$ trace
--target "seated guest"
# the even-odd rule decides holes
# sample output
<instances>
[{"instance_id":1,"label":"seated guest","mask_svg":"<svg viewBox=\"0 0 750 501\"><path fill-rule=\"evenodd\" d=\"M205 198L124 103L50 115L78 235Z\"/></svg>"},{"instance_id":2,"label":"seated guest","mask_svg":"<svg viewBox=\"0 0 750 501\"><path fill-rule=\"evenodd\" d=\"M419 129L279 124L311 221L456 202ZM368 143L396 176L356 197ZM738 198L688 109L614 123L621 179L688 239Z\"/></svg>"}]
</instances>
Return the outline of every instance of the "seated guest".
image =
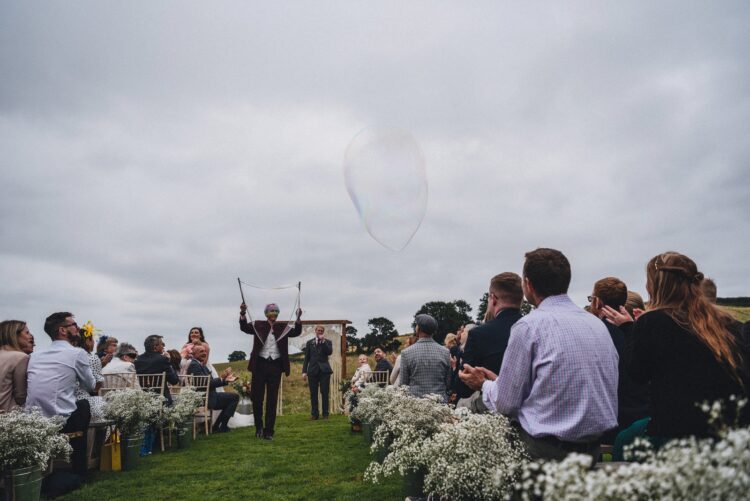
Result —
<instances>
[{"instance_id":1,"label":"seated guest","mask_svg":"<svg viewBox=\"0 0 750 501\"><path fill-rule=\"evenodd\" d=\"M624 306L627 311L632 318L637 319L639 315L645 311L645 305L641 295L634 291L628 290L627 294L627 298L626 302Z\"/></svg>"},{"instance_id":2,"label":"seated guest","mask_svg":"<svg viewBox=\"0 0 750 501\"><path fill-rule=\"evenodd\" d=\"M169 357L170 364L175 372L182 376L184 374L188 371L186 366L184 373L182 369L183 364L183 360L179 351L175 349L166 350ZM189 366L189 359L188 364Z\"/></svg>"},{"instance_id":3,"label":"seated guest","mask_svg":"<svg viewBox=\"0 0 750 501\"><path fill-rule=\"evenodd\" d=\"M13 320L0 321L0 412L10 411L18 407L23 407L26 401L27 393L27 371L29 356L20 349L19 340L23 333L29 335L27 324L21 321Z\"/></svg>"},{"instance_id":4,"label":"seated guest","mask_svg":"<svg viewBox=\"0 0 750 501\"><path fill-rule=\"evenodd\" d=\"M714 280L710 278L704 278L701 282L700 287L702 292L704 296L710 303L715 304L717 303L717 288L716 284Z\"/></svg>"},{"instance_id":5,"label":"seated guest","mask_svg":"<svg viewBox=\"0 0 750 501\"><path fill-rule=\"evenodd\" d=\"M166 379L166 383L173 385L179 384L179 379L171 365L169 357L164 351L164 344L162 336L156 335L149 335L144 342L145 352L137 357L134 364L137 374L160 374L165 373ZM173 402L169 391L169 387L165 385L165 391L164 395L169 406Z\"/></svg>"},{"instance_id":6,"label":"seated guest","mask_svg":"<svg viewBox=\"0 0 750 501\"><path fill-rule=\"evenodd\" d=\"M361 389L369 380L369 375L372 371L369 364L367 356L361 353L358 358L359 365L354 374L352 378L350 383L353 390Z\"/></svg>"},{"instance_id":7,"label":"seated guest","mask_svg":"<svg viewBox=\"0 0 750 501\"><path fill-rule=\"evenodd\" d=\"M401 353L397 357L388 381L395 386L400 386L401 382L400 374L401 364ZM415 343L419 339L415 336L409 336L405 341L402 350L407 348Z\"/></svg>"},{"instance_id":8,"label":"seated guest","mask_svg":"<svg viewBox=\"0 0 750 501\"><path fill-rule=\"evenodd\" d=\"M732 316L713 304L700 288L704 277L690 257L674 252L667 252L651 258L646 267L646 286L649 297L648 311L642 314L633 326L634 348L630 371L632 377L636 382L650 383L652 396L652 414L645 431L657 444L669 439L692 436L707 437L713 435L706 414L697 406L704 402L727 401L733 395L747 398L750 385L750 345L741 338L741 326ZM624 309L609 314L611 321L624 325L632 320ZM735 423L736 410L732 404L726 404L723 423ZM750 423L750 410L746 407L737 420L742 427Z\"/></svg>"},{"instance_id":9,"label":"seated guest","mask_svg":"<svg viewBox=\"0 0 750 501\"><path fill-rule=\"evenodd\" d=\"M483 367L496 374L499 373L510 335L511 327L522 317L520 307L523 300L523 293L521 279L516 273L507 272L496 275L492 278L489 285L487 308L490 319L480 326L474 328L468 336L461 361L474 367ZM467 398L474 392L458 380L456 390L459 398Z\"/></svg>"},{"instance_id":10,"label":"seated guest","mask_svg":"<svg viewBox=\"0 0 750 501\"><path fill-rule=\"evenodd\" d=\"M79 329L80 336L71 342L72 345L82 349L86 352L89 359L91 371L95 381L95 388L89 392L77 385L75 398L78 400L88 400L91 414L91 421L96 422L104 421L103 409L104 405L103 399L97 395L101 387L104 380L102 373L101 361L97 355L93 353L94 345L94 326L89 321Z\"/></svg>"},{"instance_id":11,"label":"seated guest","mask_svg":"<svg viewBox=\"0 0 750 501\"><path fill-rule=\"evenodd\" d=\"M379 371L388 372L388 377L393 368L392 364L387 358L386 352L384 347L381 346L374 349L374 356L376 363L375 371Z\"/></svg>"},{"instance_id":12,"label":"seated guest","mask_svg":"<svg viewBox=\"0 0 750 501\"><path fill-rule=\"evenodd\" d=\"M575 305L567 295L571 277L570 263L560 251L541 248L527 253L523 269L523 291L528 301L537 308L513 325L499 376L484 368L475 368L466 363L460 377L471 389L481 389L483 402L490 412L507 415L518 422L518 430L531 459L563 459L570 451L598 457L601 435L617 426L618 356L607 330L600 320Z\"/></svg>"},{"instance_id":13,"label":"seated guest","mask_svg":"<svg viewBox=\"0 0 750 501\"><path fill-rule=\"evenodd\" d=\"M121 374L122 387L131 387L129 386L139 387L137 378L125 377L125 375L132 374L136 374L136 370L133 362L135 361L138 355L137 351L130 343L124 342L119 344L112 360L107 366L102 369L102 374L105 376L111 375L114 377Z\"/></svg>"},{"instance_id":14,"label":"seated guest","mask_svg":"<svg viewBox=\"0 0 750 501\"><path fill-rule=\"evenodd\" d=\"M118 340L111 336L102 335L99 339L96 350L96 354L100 359L103 368L112 360L112 359L117 348Z\"/></svg>"},{"instance_id":15,"label":"seated guest","mask_svg":"<svg viewBox=\"0 0 750 501\"><path fill-rule=\"evenodd\" d=\"M208 408L215 410L222 410L213 427L214 432L229 432L228 420L233 416L239 401L239 395L235 393L224 392L222 393L216 392L216 388L232 382L237 379L232 373L231 367L226 368L221 374L219 378L215 378L211 377L211 371L206 365L208 358L208 353L205 347L198 345L193 348L193 358L187 371L188 375L201 376L210 376L209 385Z\"/></svg>"},{"instance_id":16,"label":"seated guest","mask_svg":"<svg viewBox=\"0 0 750 501\"><path fill-rule=\"evenodd\" d=\"M90 392L94 390L95 382L87 352L73 346L79 336L79 329L72 313L66 312L59 312L51 314L45 321L44 329L52 341L51 345L41 350L37 350L30 358L28 369L28 387L26 408L38 407L46 417L61 416L67 420L61 432L66 433L80 432L82 436L71 439L70 443L73 448L72 461L73 471L85 474L87 467L87 431L91 416L88 400L77 400L75 396L76 382L86 391Z\"/></svg>"},{"instance_id":17,"label":"seated guest","mask_svg":"<svg viewBox=\"0 0 750 501\"><path fill-rule=\"evenodd\" d=\"M445 338L444 341L444 347L446 347L449 351L457 346L457 335L454 333L448 333Z\"/></svg>"},{"instance_id":18,"label":"seated guest","mask_svg":"<svg viewBox=\"0 0 750 501\"><path fill-rule=\"evenodd\" d=\"M437 331L438 325L435 319L427 314L418 314L415 319L415 333L418 338L417 342L402 352L401 385L408 386L410 393L417 397L422 397L429 394L435 394L447 400L451 377L450 351L433 340L433 336Z\"/></svg>"},{"instance_id":19,"label":"seated guest","mask_svg":"<svg viewBox=\"0 0 750 501\"><path fill-rule=\"evenodd\" d=\"M619 311L626 304L628 296L625 283L614 277L607 277L596 282L589 298L591 313L601 319L608 330L619 356L618 369L618 429L623 429L628 427L633 423L650 415L650 393L647 385L635 383L629 375L629 369L633 348L633 338L631 329L622 329L610 321L605 320L607 308ZM607 443L612 443L613 435L608 437Z\"/></svg>"},{"instance_id":20,"label":"seated guest","mask_svg":"<svg viewBox=\"0 0 750 501\"><path fill-rule=\"evenodd\" d=\"M17 340L20 351L30 356L33 352L35 347L35 342L34 337L29 330L27 326L17 337Z\"/></svg>"},{"instance_id":21,"label":"seated guest","mask_svg":"<svg viewBox=\"0 0 750 501\"><path fill-rule=\"evenodd\" d=\"M206 343L204 333L202 327L194 327L190 329L187 342L181 347L180 354L182 359L180 372L181 376L187 373L187 369L193 357L192 352L194 346L202 345L206 348L208 353L210 354L210 346Z\"/></svg>"},{"instance_id":22,"label":"seated guest","mask_svg":"<svg viewBox=\"0 0 750 501\"><path fill-rule=\"evenodd\" d=\"M172 400L169 387L166 383L173 385L179 384L179 377L171 366L169 357L164 351L164 344L162 336L156 335L149 335L144 342L145 352L137 357L134 363L135 368L138 375L151 375L164 373L166 378L164 393L167 405L172 405ZM156 437L156 428L152 426L146 429L143 446L140 453L142 457L151 454L153 443Z\"/></svg>"}]
</instances>

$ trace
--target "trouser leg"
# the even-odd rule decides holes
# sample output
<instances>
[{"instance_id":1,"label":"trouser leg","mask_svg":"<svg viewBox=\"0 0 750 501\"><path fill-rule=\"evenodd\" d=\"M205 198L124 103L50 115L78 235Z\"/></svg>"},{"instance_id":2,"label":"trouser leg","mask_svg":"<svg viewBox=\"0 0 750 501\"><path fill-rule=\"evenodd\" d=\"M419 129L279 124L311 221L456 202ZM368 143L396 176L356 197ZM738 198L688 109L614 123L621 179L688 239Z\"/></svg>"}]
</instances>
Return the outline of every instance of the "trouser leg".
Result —
<instances>
[{"instance_id":1,"label":"trouser leg","mask_svg":"<svg viewBox=\"0 0 750 501\"><path fill-rule=\"evenodd\" d=\"M263 403L266 386L266 369L264 361L262 359L258 359L257 363L253 370L251 385L251 395L254 420L254 424L256 428L256 432L263 429Z\"/></svg>"},{"instance_id":2,"label":"trouser leg","mask_svg":"<svg viewBox=\"0 0 750 501\"><path fill-rule=\"evenodd\" d=\"M71 457L71 465L74 472L79 473L85 473L87 470L87 432L91 417L90 405L87 400L78 400L76 403L76 409L68 418L62 430L63 433L69 433L80 432L81 436L70 439L70 444L73 449Z\"/></svg>"},{"instance_id":3,"label":"trouser leg","mask_svg":"<svg viewBox=\"0 0 750 501\"><path fill-rule=\"evenodd\" d=\"M229 420L234 414L239 401L239 394L225 392L223 393L216 393L215 399L215 404L214 408L221 411L214 428L226 428Z\"/></svg>"},{"instance_id":4,"label":"trouser leg","mask_svg":"<svg viewBox=\"0 0 750 501\"><path fill-rule=\"evenodd\" d=\"M308 375L308 383L310 392L311 410L311 415L316 418L319 416L318 401L318 388L320 383L320 379L319 375Z\"/></svg>"},{"instance_id":5,"label":"trouser leg","mask_svg":"<svg viewBox=\"0 0 750 501\"><path fill-rule=\"evenodd\" d=\"M329 408L330 382L331 374L324 374L320 376L320 389L322 404L322 413L324 417L329 416Z\"/></svg>"},{"instance_id":6,"label":"trouser leg","mask_svg":"<svg viewBox=\"0 0 750 501\"><path fill-rule=\"evenodd\" d=\"M281 379L282 367L281 361L278 359L268 364L267 369L268 370L266 384L267 391L266 398L265 421L264 433L273 436L275 423L279 388Z\"/></svg>"}]
</instances>

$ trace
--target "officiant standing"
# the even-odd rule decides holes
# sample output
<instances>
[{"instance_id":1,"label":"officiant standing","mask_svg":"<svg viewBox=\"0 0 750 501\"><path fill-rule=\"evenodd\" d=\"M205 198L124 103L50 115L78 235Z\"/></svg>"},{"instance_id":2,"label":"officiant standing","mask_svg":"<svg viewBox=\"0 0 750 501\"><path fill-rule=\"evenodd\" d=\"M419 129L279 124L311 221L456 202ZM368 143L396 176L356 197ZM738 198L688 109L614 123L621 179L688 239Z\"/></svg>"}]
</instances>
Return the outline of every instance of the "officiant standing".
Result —
<instances>
[{"instance_id":1,"label":"officiant standing","mask_svg":"<svg viewBox=\"0 0 750 501\"><path fill-rule=\"evenodd\" d=\"M305 356L303 364L302 373L303 379L307 380L309 385L311 401L311 419L316 421L319 417L318 402L318 392L322 401L322 409L323 419L327 419L329 415L329 406L330 378L333 371L328 361L328 357L333 353L332 341L324 337L325 328L321 325L316 325L315 330L315 338L308 341L305 348Z\"/></svg>"},{"instance_id":2,"label":"officiant standing","mask_svg":"<svg viewBox=\"0 0 750 501\"><path fill-rule=\"evenodd\" d=\"M256 336L248 364L248 370L252 373L251 392L256 437L261 437L267 440L273 439L279 390L282 372L289 376L290 372L290 366L288 354L288 338L301 336L301 308L296 311L297 317L293 327L284 321L280 322L276 321L280 312L279 307L273 303L266 305L264 311L267 321L258 320L249 325L246 315L247 307L243 302L240 307L240 316L239 323L241 331ZM265 427L263 417L263 406L265 396Z\"/></svg>"}]
</instances>

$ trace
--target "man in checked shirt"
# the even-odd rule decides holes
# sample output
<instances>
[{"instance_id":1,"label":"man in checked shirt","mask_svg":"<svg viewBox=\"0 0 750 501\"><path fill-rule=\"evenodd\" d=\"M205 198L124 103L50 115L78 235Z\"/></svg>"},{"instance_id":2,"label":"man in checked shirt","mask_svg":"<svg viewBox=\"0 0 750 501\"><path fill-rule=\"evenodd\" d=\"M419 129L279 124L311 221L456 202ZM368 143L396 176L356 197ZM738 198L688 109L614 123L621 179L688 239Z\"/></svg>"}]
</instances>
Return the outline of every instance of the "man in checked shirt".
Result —
<instances>
[{"instance_id":1,"label":"man in checked shirt","mask_svg":"<svg viewBox=\"0 0 750 501\"><path fill-rule=\"evenodd\" d=\"M415 333L419 338L417 342L404 350L401 354L401 385L408 386L411 393L419 398L429 394L436 394L446 400L451 379L450 351L432 339L437 330L438 324L432 316L425 314L420 314L415 317Z\"/></svg>"},{"instance_id":2,"label":"man in checked shirt","mask_svg":"<svg viewBox=\"0 0 750 501\"><path fill-rule=\"evenodd\" d=\"M567 295L571 274L570 263L560 251L541 248L527 253L523 271L523 290L527 300L537 308L514 324L498 376L484 368L465 366L459 377L472 389L481 389L484 403L491 412L508 416L516 422L520 436L533 459L562 459L571 451L598 457L601 435L617 426L618 402L618 355L605 325L597 318L575 305Z\"/></svg>"}]
</instances>

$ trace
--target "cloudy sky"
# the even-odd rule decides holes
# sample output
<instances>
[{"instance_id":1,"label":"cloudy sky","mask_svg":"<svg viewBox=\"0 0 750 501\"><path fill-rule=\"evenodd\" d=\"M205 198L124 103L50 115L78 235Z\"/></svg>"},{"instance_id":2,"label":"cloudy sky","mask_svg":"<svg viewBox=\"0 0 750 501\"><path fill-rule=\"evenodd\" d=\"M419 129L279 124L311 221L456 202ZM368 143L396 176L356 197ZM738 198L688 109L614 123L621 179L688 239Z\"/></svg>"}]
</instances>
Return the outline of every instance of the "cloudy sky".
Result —
<instances>
[{"instance_id":1,"label":"cloudy sky","mask_svg":"<svg viewBox=\"0 0 750 501\"><path fill-rule=\"evenodd\" d=\"M662 250L677 250L695 258L703 272L716 279L721 296L750 295L749 216L750 6L745 2L693 2L669 2L81 2L1 2L0 19L0 317L27 320L40 345L49 343L41 327L47 314L64 309L139 347L146 334L162 333L170 347L180 347L191 325L204 326L216 362L235 349L249 350L249 339L236 328L239 295L235 277L264 286L303 282L301 299L306 319L349 319L363 333L368 317L386 316L405 332L415 311L426 301L464 298L476 307L493 274L521 269L524 252L540 246L560 248L573 266L572 297L582 306L594 280L613 274L643 293L645 261ZM368 126L408 130L423 150L428 190L426 215L412 241L401 253L385 249L368 234L345 188L344 153L357 132ZM367 195L387 207L413 203L400 189ZM265 296L254 292L258 308ZM405 172L390 172L397 182Z\"/></svg>"}]
</instances>

